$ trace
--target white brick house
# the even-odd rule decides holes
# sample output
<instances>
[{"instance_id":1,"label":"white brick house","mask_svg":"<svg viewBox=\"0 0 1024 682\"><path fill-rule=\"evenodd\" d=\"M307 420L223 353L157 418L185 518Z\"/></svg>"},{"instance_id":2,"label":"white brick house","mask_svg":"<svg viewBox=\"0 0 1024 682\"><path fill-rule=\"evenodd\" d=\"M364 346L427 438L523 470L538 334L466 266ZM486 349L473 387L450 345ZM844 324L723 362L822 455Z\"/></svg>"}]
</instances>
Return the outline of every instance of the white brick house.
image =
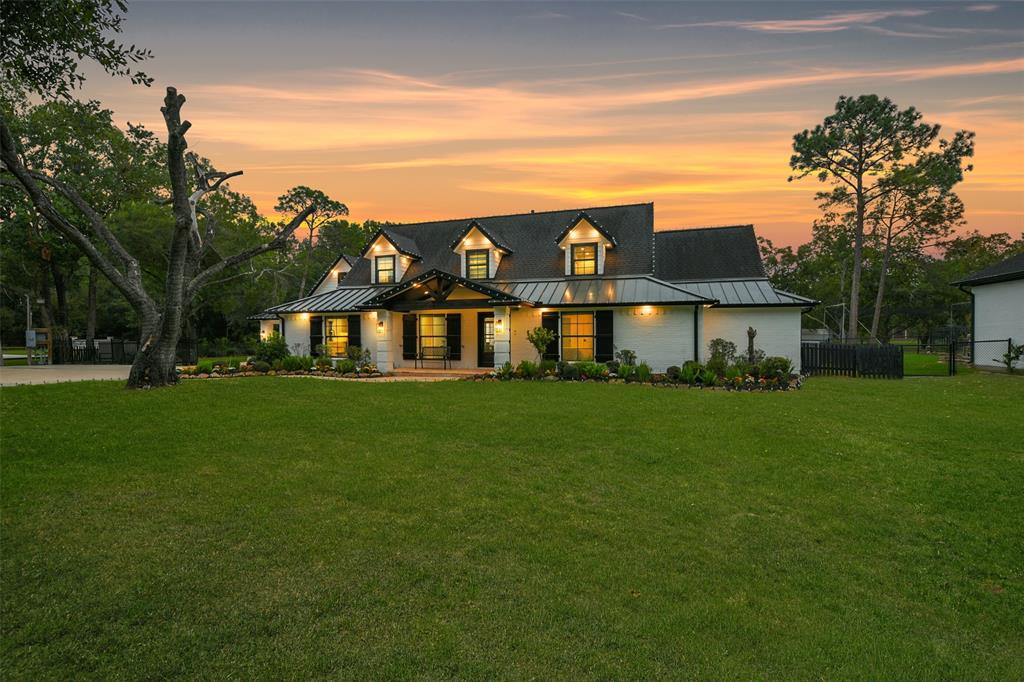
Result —
<instances>
[{"instance_id":1,"label":"white brick house","mask_svg":"<svg viewBox=\"0 0 1024 682\"><path fill-rule=\"evenodd\" d=\"M539 325L551 329L557 337L544 354L546 359L610 361L617 350L632 349L657 372L692 359L707 360L707 341L720 336L746 349L748 326L757 329L756 346L768 354L786 357L800 367L800 313L815 301L772 288L765 275L752 225L655 232L653 203L392 225L374 234L358 256L341 255L306 297L277 305L259 314L261 335L279 331L295 352L343 355L350 344L368 348L381 371L433 363L463 368L492 367L538 357L525 335Z\"/></svg>"},{"instance_id":2,"label":"white brick house","mask_svg":"<svg viewBox=\"0 0 1024 682\"><path fill-rule=\"evenodd\" d=\"M999 358L1006 348L1002 341L1006 340L1015 345L1024 344L1024 252L1011 257L973 274L963 280L953 283L971 295L971 338L973 347L974 365L997 367L1003 366Z\"/></svg>"}]
</instances>

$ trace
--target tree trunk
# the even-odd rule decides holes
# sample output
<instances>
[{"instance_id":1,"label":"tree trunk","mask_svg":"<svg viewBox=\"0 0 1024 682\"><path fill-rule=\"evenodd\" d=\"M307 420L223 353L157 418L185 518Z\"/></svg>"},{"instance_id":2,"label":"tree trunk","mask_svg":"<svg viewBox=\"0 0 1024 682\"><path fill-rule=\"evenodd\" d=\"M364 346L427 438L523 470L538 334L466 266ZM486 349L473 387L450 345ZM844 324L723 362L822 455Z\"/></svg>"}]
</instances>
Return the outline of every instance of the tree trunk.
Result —
<instances>
[{"instance_id":1,"label":"tree trunk","mask_svg":"<svg viewBox=\"0 0 1024 682\"><path fill-rule=\"evenodd\" d=\"M90 265L88 278L87 301L86 336L86 346L90 354L92 353L95 345L96 319L97 315L97 272L95 268Z\"/></svg>"},{"instance_id":2,"label":"tree trunk","mask_svg":"<svg viewBox=\"0 0 1024 682\"><path fill-rule=\"evenodd\" d=\"M138 351L132 365L127 382L127 388L154 388L172 385L178 383L176 364L176 350L180 329L179 325L166 325L159 319L149 319L144 322Z\"/></svg>"},{"instance_id":3,"label":"tree trunk","mask_svg":"<svg viewBox=\"0 0 1024 682\"><path fill-rule=\"evenodd\" d=\"M40 270L39 287L39 298L41 299L40 314L40 319L43 328L52 328L54 324L54 318L51 304L50 287L50 277L48 267L44 264Z\"/></svg>"},{"instance_id":4,"label":"tree trunk","mask_svg":"<svg viewBox=\"0 0 1024 682\"><path fill-rule=\"evenodd\" d=\"M850 299L850 318L848 322L847 336L851 339L856 339L858 335L859 299L861 280L863 241L865 213L865 206L863 182L862 177L858 176L857 187L856 223L855 228L853 258L853 266L851 278Z\"/></svg>"},{"instance_id":5,"label":"tree trunk","mask_svg":"<svg viewBox=\"0 0 1024 682\"><path fill-rule=\"evenodd\" d=\"M891 250L891 239L887 239L883 255L876 298L871 327L871 337L877 340L877 335L880 322L881 311L884 301L884 294L887 277L887 271L890 260Z\"/></svg>"},{"instance_id":6,"label":"tree trunk","mask_svg":"<svg viewBox=\"0 0 1024 682\"><path fill-rule=\"evenodd\" d=\"M298 297L301 298L306 295L306 288L311 260L313 245L313 231L310 227L310 234L307 245L302 275L299 290Z\"/></svg>"},{"instance_id":7,"label":"tree trunk","mask_svg":"<svg viewBox=\"0 0 1024 682\"><path fill-rule=\"evenodd\" d=\"M55 261L52 258L49 264L53 281L56 298L56 309L55 320L57 325L66 329L69 327L69 313L67 303L67 284L65 275Z\"/></svg>"}]
</instances>

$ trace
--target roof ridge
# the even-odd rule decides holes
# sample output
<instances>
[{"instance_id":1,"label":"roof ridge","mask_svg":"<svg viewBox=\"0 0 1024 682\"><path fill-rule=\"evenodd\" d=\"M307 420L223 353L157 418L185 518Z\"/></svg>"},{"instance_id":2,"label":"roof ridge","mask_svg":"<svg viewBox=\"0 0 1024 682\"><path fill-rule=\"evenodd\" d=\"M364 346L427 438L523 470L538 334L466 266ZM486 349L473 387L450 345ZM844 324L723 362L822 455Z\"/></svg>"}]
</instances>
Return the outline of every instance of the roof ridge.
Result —
<instances>
[{"instance_id":1,"label":"roof ridge","mask_svg":"<svg viewBox=\"0 0 1024 682\"><path fill-rule=\"evenodd\" d=\"M662 233L685 232L694 231L726 229L745 228L754 228L754 223L746 223L744 224L719 225L687 227L664 229L654 229L655 234Z\"/></svg>"},{"instance_id":2,"label":"roof ridge","mask_svg":"<svg viewBox=\"0 0 1024 682\"><path fill-rule=\"evenodd\" d=\"M480 221L498 218L505 218L567 212L574 212L578 213L587 211L642 206L653 206L653 201L636 203L576 208L555 209L543 211L534 211L506 214L500 214L485 216L472 216L460 218L450 218L410 223L391 223L388 227L399 227L416 226L450 222L469 221L475 220Z\"/></svg>"}]
</instances>

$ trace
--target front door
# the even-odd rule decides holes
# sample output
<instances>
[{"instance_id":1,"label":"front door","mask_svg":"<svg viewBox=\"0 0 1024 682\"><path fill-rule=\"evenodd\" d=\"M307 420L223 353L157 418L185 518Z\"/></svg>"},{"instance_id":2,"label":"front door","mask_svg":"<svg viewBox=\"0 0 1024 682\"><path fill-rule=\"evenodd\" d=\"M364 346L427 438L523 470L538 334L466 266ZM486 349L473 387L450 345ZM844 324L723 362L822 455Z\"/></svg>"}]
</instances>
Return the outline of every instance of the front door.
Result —
<instances>
[{"instance_id":1,"label":"front door","mask_svg":"<svg viewBox=\"0 0 1024 682\"><path fill-rule=\"evenodd\" d=\"M494 367L494 315L490 312L482 312L478 314L477 336L478 360L478 367Z\"/></svg>"}]
</instances>

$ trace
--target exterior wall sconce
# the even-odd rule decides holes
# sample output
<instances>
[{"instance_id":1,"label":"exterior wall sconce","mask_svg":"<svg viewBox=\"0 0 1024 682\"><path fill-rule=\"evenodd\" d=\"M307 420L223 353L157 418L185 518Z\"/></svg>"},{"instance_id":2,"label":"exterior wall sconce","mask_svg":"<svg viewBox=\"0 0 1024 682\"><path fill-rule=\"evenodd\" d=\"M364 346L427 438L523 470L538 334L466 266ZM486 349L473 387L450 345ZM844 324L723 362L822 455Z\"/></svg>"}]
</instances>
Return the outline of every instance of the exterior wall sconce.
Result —
<instances>
[{"instance_id":1,"label":"exterior wall sconce","mask_svg":"<svg viewBox=\"0 0 1024 682\"><path fill-rule=\"evenodd\" d=\"M383 335L385 330L385 323L383 319L379 319L377 323L376 330L378 335Z\"/></svg>"},{"instance_id":2,"label":"exterior wall sconce","mask_svg":"<svg viewBox=\"0 0 1024 682\"><path fill-rule=\"evenodd\" d=\"M504 334L504 318L496 318L494 322L494 330L496 335Z\"/></svg>"},{"instance_id":3,"label":"exterior wall sconce","mask_svg":"<svg viewBox=\"0 0 1024 682\"><path fill-rule=\"evenodd\" d=\"M301 313L300 318L300 319L304 321L309 319L310 316L309 313L303 312L305 313Z\"/></svg>"}]
</instances>

